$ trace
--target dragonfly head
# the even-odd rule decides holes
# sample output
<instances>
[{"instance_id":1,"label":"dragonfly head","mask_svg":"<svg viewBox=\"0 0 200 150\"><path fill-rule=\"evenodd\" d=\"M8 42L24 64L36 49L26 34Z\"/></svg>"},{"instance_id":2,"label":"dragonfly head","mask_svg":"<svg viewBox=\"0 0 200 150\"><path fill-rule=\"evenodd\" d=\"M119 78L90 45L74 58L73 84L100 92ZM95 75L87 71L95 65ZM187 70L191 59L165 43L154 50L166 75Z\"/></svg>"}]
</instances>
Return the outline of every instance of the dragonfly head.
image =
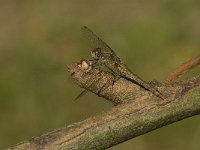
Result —
<instances>
[{"instance_id":1,"label":"dragonfly head","mask_svg":"<svg viewBox=\"0 0 200 150\"><path fill-rule=\"evenodd\" d=\"M100 48L96 48L91 51L92 59L93 57L96 61L97 60L102 58L102 53Z\"/></svg>"}]
</instances>

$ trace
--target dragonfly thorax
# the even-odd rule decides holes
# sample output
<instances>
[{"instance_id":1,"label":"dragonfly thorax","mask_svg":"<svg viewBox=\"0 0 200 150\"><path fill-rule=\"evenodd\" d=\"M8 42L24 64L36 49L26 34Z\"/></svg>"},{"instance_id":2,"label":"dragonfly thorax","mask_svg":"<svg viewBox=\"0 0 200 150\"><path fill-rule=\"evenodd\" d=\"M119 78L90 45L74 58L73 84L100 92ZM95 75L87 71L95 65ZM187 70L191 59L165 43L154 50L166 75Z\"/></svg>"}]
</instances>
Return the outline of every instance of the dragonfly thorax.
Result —
<instances>
[{"instance_id":1,"label":"dragonfly thorax","mask_svg":"<svg viewBox=\"0 0 200 150\"><path fill-rule=\"evenodd\" d=\"M96 60L102 59L103 58L102 53L100 48L96 48L91 51L92 58L94 58Z\"/></svg>"}]
</instances>

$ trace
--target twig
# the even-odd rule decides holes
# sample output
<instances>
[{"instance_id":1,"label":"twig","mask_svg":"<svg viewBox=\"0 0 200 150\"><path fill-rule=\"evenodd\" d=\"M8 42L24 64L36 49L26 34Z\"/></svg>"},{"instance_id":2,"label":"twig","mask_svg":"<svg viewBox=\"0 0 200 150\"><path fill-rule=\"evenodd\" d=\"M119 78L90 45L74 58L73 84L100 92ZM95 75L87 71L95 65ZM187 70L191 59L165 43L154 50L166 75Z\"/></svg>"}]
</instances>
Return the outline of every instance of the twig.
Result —
<instances>
[{"instance_id":1,"label":"twig","mask_svg":"<svg viewBox=\"0 0 200 150\"><path fill-rule=\"evenodd\" d=\"M193 58L188 61L187 62L183 64L179 67L172 73L166 78L165 82L166 84L170 84L174 81L179 77L192 69L198 66L199 64L200 66L200 56Z\"/></svg>"}]
</instances>

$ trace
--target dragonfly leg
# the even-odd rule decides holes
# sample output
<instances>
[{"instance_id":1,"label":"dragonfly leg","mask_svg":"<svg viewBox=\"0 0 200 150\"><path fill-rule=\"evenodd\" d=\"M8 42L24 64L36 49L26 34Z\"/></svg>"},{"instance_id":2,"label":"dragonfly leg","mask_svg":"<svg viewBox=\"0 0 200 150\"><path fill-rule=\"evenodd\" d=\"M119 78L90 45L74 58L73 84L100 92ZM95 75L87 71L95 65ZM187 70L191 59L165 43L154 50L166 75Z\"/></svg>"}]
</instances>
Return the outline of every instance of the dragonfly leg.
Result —
<instances>
[{"instance_id":1,"label":"dragonfly leg","mask_svg":"<svg viewBox=\"0 0 200 150\"><path fill-rule=\"evenodd\" d=\"M110 85L110 83L105 83L99 90L97 93L98 96L102 91L103 91L107 89ZM113 87L112 85L112 89L113 91ZM112 84L113 86L113 81ZM112 80L112 79L111 78L111 80Z\"/></svg>"},{"instance_id":2,"label":"dragonfly leg","mask_svg":"<svg viewBox=\"0 0 200 150\"><path fill-rule=\"evenodd\" d=\"M80 98L80 97L84 95L89 91L86 89L82 91L74 100L76 100ZM90 87L91 87L95 84L97 84L95 83L101 79L99 79L95 80L94 78L94 81L86 88L90 89Z\"/></svg>"},{"instance_id":3,"label":"dragonfly leg","mask_svg":"<svg viewBox=\"0 0 200 150\"><path fill-rule=\"evenodd\" d=\"M110 72L115 76L114 80L112 80L112 90L113 92L113 87L116 81L117 82L120 78L120 76L115 72L107 66L105 64L106 67L109 71Z\"/></svg>"},{"instance_id":4,"label":"dragonfly leg","mask_svg":"<svg viewBox=\"0 0 200 150\"><path fill-rule=\"evenodd\" d=\"M117 82L120 78L120 76L116 76L112 82L112 90L113 92L113 88L116 81Z\"/></svg>"},{"instance_id":5,"label":"dragonfly leg","mask_svg":"<svg viewBox=\"0 0 200 150\"><path fill-rule=\"evenodd\" d=\"M85 95L88 91L86 89L84 90L77 96L76 97L74 100L76 100L80 98L81 96Z\"/></svg>"},{"instance_id":6,"label":"dragonfly leg","mask_svg":"<svg viewBox=\"0 0 200 150\"><path fill-rule=\"evenodd\" d=\"M105 90L105 88L106 84L104 84L98 91L97 93L98 97L100 93L104 90Z\"/></svg>"},{"instance_id":7,"label":"dragonfly leg","mask_svg":"<svg viewBox=\"0 0 200 150\"><path fill-rule=\"evenodd\" d=\"M93 64L91 64L92 68L98 68L96 69L100 70L100 68L102 65L101 61L97 60L93 60L95 59L89 61Z\"/></svg>"}]
</instances>

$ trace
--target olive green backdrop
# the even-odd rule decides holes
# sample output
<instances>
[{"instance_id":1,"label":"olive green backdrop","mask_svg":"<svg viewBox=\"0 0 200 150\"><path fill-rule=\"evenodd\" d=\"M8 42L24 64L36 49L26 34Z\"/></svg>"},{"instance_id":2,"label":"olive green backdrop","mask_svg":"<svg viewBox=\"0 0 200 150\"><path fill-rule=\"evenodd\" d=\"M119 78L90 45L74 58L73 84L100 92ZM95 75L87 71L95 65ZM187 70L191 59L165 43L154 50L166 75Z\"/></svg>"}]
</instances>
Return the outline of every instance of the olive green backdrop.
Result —
<instances>
[{"instance_id":1,"label":"olive green backdrop","mask_svg":"<svg viewBox=\"0 0 200 150\"><path fill-rule=\"evenodd\" d=\"M196 0L125 0L89 0L81 1L75 0L47 0L41 1L37 0L33 1L29 0L1 0L0 3L0 149L2 149L34 136L38 136L44 133L104 112L112 107L110 103L101 98L91 93L86 95L77 101L72 101L81 90L70 78L66 68L66 64L78 61L82 58L90 58L90 51L84 43L80 36L80 27L86 25L109 44L131 69L145 80L151 80L155 79L162 81L178 66L189 59L200 54L200 1ZM141 150L199 150L200 126L200 117L196 116L152 132L111 148L111 150L125 149L130 150L134 149ZM186 78L196 75L200 73L200 69L196 68L181 79Z\"/></svg>"}]
</instances>

